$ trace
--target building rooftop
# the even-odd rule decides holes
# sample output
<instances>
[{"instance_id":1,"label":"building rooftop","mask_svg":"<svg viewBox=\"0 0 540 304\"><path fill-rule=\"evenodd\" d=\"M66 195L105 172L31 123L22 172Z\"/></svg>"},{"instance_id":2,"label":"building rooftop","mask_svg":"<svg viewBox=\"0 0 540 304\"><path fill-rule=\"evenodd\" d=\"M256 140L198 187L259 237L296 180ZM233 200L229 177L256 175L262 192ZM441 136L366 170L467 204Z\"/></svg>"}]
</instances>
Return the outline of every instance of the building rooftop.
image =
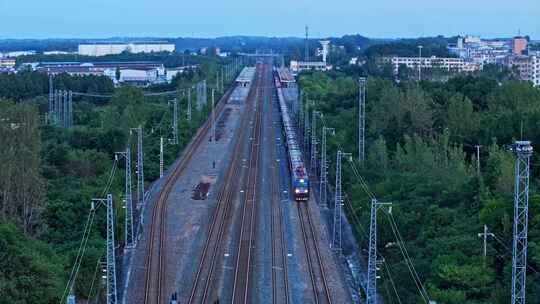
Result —
<instances>
[{"instance_id":1,"label":"building rooftop","mask_svg":"<svg viewBox=\"0 0 540 304\"><path fill-rule=\"evenodd\" d=\"M295 79L291 73L289 69L285 68L279 68L278 71L279 78L282 83L285 82L295 82Z\"/></svg>"},{"instance_id":2,"label":"building rooftop","mask_svg":"<svg viewBox=\"0 0 540 304\"><path fill-rule=\"evenodd\" d=\"M250 82L253 80L255 73L255 68L253 67L245 67L241 72L239 76L237 77L236 81L239 82Z\"/></svg>"}]
</instances>

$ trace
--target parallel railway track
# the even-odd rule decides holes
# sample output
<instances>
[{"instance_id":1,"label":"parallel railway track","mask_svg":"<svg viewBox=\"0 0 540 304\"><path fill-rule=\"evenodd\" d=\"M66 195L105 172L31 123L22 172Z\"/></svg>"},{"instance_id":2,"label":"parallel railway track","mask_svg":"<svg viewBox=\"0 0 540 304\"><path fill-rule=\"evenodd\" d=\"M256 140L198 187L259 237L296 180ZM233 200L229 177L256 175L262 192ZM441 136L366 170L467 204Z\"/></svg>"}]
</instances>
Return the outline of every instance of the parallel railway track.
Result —
<instances>
[{"instance_id":1,"label":"parallel railway track","mask_svg":"<svg viewBox=\"0 0 540 304\"><path fill-rule=\"evenodd\" d=\"M283 303L287 304L290 302L289 297L288 275L287 268L287 259L283 226L283 214L281 204L281 194L279 184L279 164L277 161L277 151L278 145L276 141L278 133L276 135L276 127L281 131L279 118L277 122L277 127L273 120L274 112L274 97L272 93L272 98L269 105L270 121L273 125L270 129L270 136L272 144L270 149L271 159L274 163L272 167L271 178L272 197L271 204L271 228L272 256L272 304L278 304ZM280 285L279 281L281 277L282 281Z\"/></svg>"},{"instance_id":2,"label":"parallel railway track","mask_svg":"<svg viewBox=\"0 0 540 304\"><path fill-rule=\"evenodd\" d=\"M150 222L149 240L145 262L145 273L144 296L143 303L147 304L154 303L159 304L167 302L163 296L165 276L165 266L166 252L165 248L166 244L166 203L175 183L184 171L192 158L194 153L200 145L208 133L211 125L209 118L198 131L193 139L184 150L185 151L180 161L168 177L153 207ZM231 89L222 97L215 110L218 114L222 112L226 102L231 93Z\"/></svg>"},{"instance_id":3,"label":"parallel railway track","mask_svg":"<svg viewBox=\"0 0 540 304\"><path fill-rule=\"evenodd\" d=\"M238 140L235 144L233 154L233 158L228 168L222 185L218 193L216 209L213 214L207 234L207 238L204 245L190 293L188 303L211 303L215 300L212 298L212 288L215 277L215 272L218 261L218 257L222 249L224 233L227 227L226 222L229 217L232 201L237 193L241 164L241 160L242 150L246 143L245 131L249 129L250 117L253 113L253 105L249 101L253 100L257 93L258 83L250 90L247 99L247 105L241 120L241 124L237 136Z\"/></svg>"},{"instance_id":4,"label":"parallel railway track","mask_svg":"<svg viewBox=\"0 0 540 304\"><path fill-rule=\"evenodd\" d=\"M248 176L242 211L240 233L233 286L233 296L232 303L249 303L250 279L251 274L252 250L255 237L255 228L257 209L257 205L259 202L259 186L259 165L261 150L261 129L263 114L263 101L267 99L268 90L264 87L258 87L259 93L256 99L257 104L255 110L256 114L250 150L250 158L248 168ZM266 66L262 65L261 80L264 86L268 81L268 71L266 71Z\"/></svg>"},{"instance_id":5,"label":"parallel railway track","mask_svg":"<svg viewBox=\"0 0 540 304\"><path fill-rule=\"evenodd\" d=\"M307 260L308 264L309 274L312 284L315 302L316 303L332 303L332 299L328 284L324 267L321 256L314 225L310 213L309 206L304 203L297 204L301 230L303 237L303 242L305 246Z\"/></svg>"}]
</instances>

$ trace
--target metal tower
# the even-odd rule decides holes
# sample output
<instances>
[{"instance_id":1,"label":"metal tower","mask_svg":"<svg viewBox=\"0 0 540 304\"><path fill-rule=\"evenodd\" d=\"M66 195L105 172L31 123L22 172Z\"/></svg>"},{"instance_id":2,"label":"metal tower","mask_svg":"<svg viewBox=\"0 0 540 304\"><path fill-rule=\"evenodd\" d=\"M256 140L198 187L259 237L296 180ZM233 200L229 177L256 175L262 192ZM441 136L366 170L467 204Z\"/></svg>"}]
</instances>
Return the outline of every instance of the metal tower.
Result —
<instances>
[{"instance_id":1,"label":"metal tower","mask_svg":"<svg viewBox=\"0 0 540 304\"><path fill-rule=\"evenodd\" d=\"M317 149L316 124L316 120L317 116L321 117L322 113L318 111L313 110L312 113L311 135L311 146L310 163L310 167L315 176L317 173Z\"/></svg>"},{"instance_id":2,"label":"metal tower","mask_svg":"<svg viewBox=\"0 0 540 304\"><path fill-rule=\"evenodd\" d=\"M309 43L308 36L308 26L305 26L305 58L305 62L308 62L309 60Z\"/></svg>"},{"instance_id":3,"label":"metal tower","mask_svg":"<svg viewBox=\"0 0 540 304\"><path fill-rule=\"evenodd\" d=\"M187 120L190 121L191 121L192 117L192 109L191 92L191 87L189 87L188 90L188 99L187 116Z\"/></svg>"},{"instance_id":4,"label":"metal tower","mask_svg":"<svg viewBox=\"0 0 540 304\"><path fill-rule=\"evenodd\" d=\"M323 126L322 130L321 151L320 175L320 184L319 182L320 190L320 204L325 207L327 203L327 175L328 171L327 154L327 132L335 136L335 128L330 128Z\"/></svg>"},{"instance_id":5,"label":"metal tower","mask_svg":"<svg viewBox=\"0 0 540 304\"><path fill-rule=\"evenodd\" d=\"M178 143L178 104L177 99L174 99L173 102L173 113L172 128L173 138L173 142L176 146Z\"/></svg>"},{"instance_id":6,"label":"metal tower","mask_svg":"<svg viewBox=\"0 0 540 304\"><path fill-rule=\"evenodd\" d=\"M62 95L62 91L60 90L56 90L55 111L55 117L56 123L59 123L61 118L60 114L61 106L62 98L61 100Z\"/></svg>"},{"instance_id":7,"label":"metal tower","mask_svg":"<svg viewBox=\"0 0 540 304\"><path fill-rule=\"evenodd\" d=\"M136 239L134 231L133 212L133 197L132 190L131 167L131 150L128 146L125 152L117 152L116 156L118 159L118 155L125 158L125 192L124 196L125 220L125 225L124 229L125 237L125 248L134 248L136 244Z\"/></svg>"},{"instance_id":8,"label":"metal tower","mask_svg":"<svg viewBox=\"0 0 540 304\"><path fill-rule=\"evenodd\" d=\"M216 141L216 137L215 118L215 113L214 108L215 104L215 91L216 90L212 89L211 98L211 118L212 134L212 138L211 140L215 142Z\"/></svg>"},{"instance_id":9,"label":"metal tower","mask_svg":"<svg viewBox=\"0 0 540 304\"><path fill-rule=\"evenodd\" d=\"M366 304L378 304L377 295L377 266L378 262L377 257L377 212L380 207L385 205L389 205L392 203L380 203L376 198L372 198L371 203L370 222L368 258L368 271L366 287Z\"/></svg>"},{"instance_id":10,"label":"metal tower","mask_svg":"<svg viewBox=\"0 0 540 304\"><path fill-rule=\"evenodd\" d=\"M144 161L143 152L143 140L142 127L140 126L137 128L132 128L131 131L135 130L137 133L137 171L136 169L137 177L137 189L138 209L143 205L144 201L144 169L143 159Z\"/></svg>"},{"instance_id":11,"label":"metal tower","mask_svg":"<svg viewBox=\"0 0 540 304\"><path fill-rule=\"evenodd\" d=\"M304 150L306 154L309 150L309 139L310 133L309 118L309 108L308 106L309 100L306 100L305 108L304 113L304 129L303 133L304 145Z\"/></svg>"},{"instance_id":12,"label":"metal tower","mask_svg":"<svg viewBox=\"0 0 540 304\"><path fill-rule=\"evenodd\" d=\"M344 153L340 150L338 150L336 160L336 178L335 191L334 210L333 233L332 249L341 252L342 248L342 233L341 214L343 198L342 195L342 158L346 157L350 158L353 155L350 153Z\"/></svg>"},{"instance_id":13,"label":"metal tower","mask_svg":"<svg viewBox=\"0 0 540 304\"><path fill-rule=\"evenodd\" d=\"M52 117L52 115L54 112L54 96L53 81L53 77L51 73L49 76L49 104L48 102L49 117Z\"/></svg>"},{"instance_id":14,"label":"metal tower","mask_svg":"<svg viewBox=\"0 0 540 304\"><path fill-rule=\"evenodd\" d=\"M222 66L221 75L221 84L220 93L223 93L224 91L224 78L225 72L223 67Z\"/></svg>"},{"instance_id":15,"label":"metal tower","mask_svg":"<svg viewBox=\"0 0 540 304\"><path fill-rule=\"evenodd\" d=\"M517 156L515 164L514 212L513 241L512 278L512 304L526 304L526 280L527 256L528 211L529 179L529 163L533 150L530 141L516 141L512 148Z\"/></svg>"},{"instance_id":16,"label":"metal tower","mask_svg":"<svg viewBox=\"0 0 540 304\"><path fill-rule=\"evenodd\" d=\"M107 207L107 304L113 304L117 303L116 280L115 248L114 227L114 215L112 195L108 194L106 199Z\"/></svg>"},{"instance_id":17,"label":"metal tower","mask_svg":"<svg viewBox=\"0 0 540 304\"><path fill-rule=\"evenodd\" d=\"M164 155L163 157L164 151L164 141L163 137L160 137L160 158L159 162L160 168L160 178L162 178L164 174Z\"/></svg>"},{"instance_id":18,"label":"metal tower","mask_svg":"<svg viewBox=\"0 0 540 304\"><path fill-rule=\"evenodd\" d=\"M359 141L358 139L359 144L358 157L360 161L365 161L365 114L366 116L365 109L365 104L366 82L366 77L360 77L359 80L359 118L358 127Z\"/></svg>"},{"instance_id":19,"label":"metal tower","mask_svg":"<svg viewBox=\"0 0 540 304\"><path fill-rule=\"evenodd\" d=\"M68 115L68 95L67 91L63 91L63 95L62 110L62 126L65 128L67 128Z\"/></svg>"},{"instance_id":20,"label":"metal tower","mask_svg":"<svg viewBox=\"0 0 540 304\"><path fill-rule=\"evenodd\" d=\"M73 125L73 106L72 102L73 96L73 92L71 91L69 91L68 96L68 117L67 124L68 128L71 128Z\"/></svg>"},{"instance_id":21,"label":"metal tower","mask_svg":"<svg viewBox=\"0 0 540 304\"><path fill-rule=\"evenodd\" d=\"M107 223L106 256L106 269L107 291L107 304L117 304L116 276L115 252L114 221L114 213L112 195L108 194L106 199L92 199L92 205L101 203L105 205L107 210Z\"/></svg>"}]
</instances>

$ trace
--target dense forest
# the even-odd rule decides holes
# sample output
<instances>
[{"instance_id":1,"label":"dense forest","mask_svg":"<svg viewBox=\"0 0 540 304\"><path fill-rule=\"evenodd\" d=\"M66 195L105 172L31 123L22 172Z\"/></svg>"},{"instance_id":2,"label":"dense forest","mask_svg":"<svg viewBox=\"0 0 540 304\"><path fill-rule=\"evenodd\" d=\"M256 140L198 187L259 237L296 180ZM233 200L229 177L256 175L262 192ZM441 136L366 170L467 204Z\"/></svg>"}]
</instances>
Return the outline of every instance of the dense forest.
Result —
<instances>
[{"instance_id":1,"label":"dense forest","mask_svg":"<svg viewBox=\"0 0 540 304\"><path fill-rule=\"evenodd\" d=\"M368 241L371 193L380 201L392 203L391 213L385 206L378 213L379 236L378 245L381 260L379 290L386 303L425 303L420 292L438 303L508 303L510 298L514 168L515 156L507 147L516 139L531 140L535 149L540 141L540 90L527 82L514 81L507 75L490 70L472 75L458 75L445 82L424 81L420 83L404 81L399 84L384 78L369 75L367 86L366 113L367 157L365 163L357 160L357 133L358 93L357 76L366 75L364 70L351 70L344 72L324 73L306 73L300 77L299 83L305 95L304 102L313 103L309 108L323 112L325 126L336 128L336 135L329 138L330 172L334 172L336 150L355 154L354 166L343 165L346 211L362 249L366 249ZM531 160L531 183L529 205L529 245L527 289L529 299L540 299L540 195L538 188L540 174L536 153ZM412 278L395 234L401 235L422 285L418 285ZM483 239L477 235L484 232L484 224L494 236L488 238L487 256L483 257ZM480 145L480 160L476 159L476 145Z\"/></svg>"},{"instance_id":2,"label":"dense forest","mask_svg":"<svg viewBox=\"0 0 540 304\"><path fill-rule=\"evenodd\" d=\"M164 156L165 164L171 164L210 112L208 103L199 108L194 107L191 121L186 120L187 97L182 90L206 78L210 84L215 82L220 63L215 60L201 65L197 72L182 74L170 85L179 92L174 96L146 96L140 88L128 86L114 88L107 78L59 76L54 78L54 87L88 92L113 94L112 99L100 100L74 98L74 127L69 129L44 124L44 115L47 109L48 78L44 75L29 72L0 75L0 277L1 303L59 303L67 291L66 285L86 230L85 223L89 217L91 198L102 198L107 193L113 194L116 223L118 254L122 252L124 212L122 198L124 187L124 161L115 161L115 153L130 147L133 167L136 162L136 137L130 130L141 126L143 130L145 185L149 185L159 177L159 137L172 138L172 107L171 98L176 97L179 102L179 145L166 143ZM72 291L80 299L95 299L103 296L100 264L105 250L105 209L101 208L95 212L84 248L84 253ZM136 180L134 166L132 179Z\"/></svg>"}]
</instances>

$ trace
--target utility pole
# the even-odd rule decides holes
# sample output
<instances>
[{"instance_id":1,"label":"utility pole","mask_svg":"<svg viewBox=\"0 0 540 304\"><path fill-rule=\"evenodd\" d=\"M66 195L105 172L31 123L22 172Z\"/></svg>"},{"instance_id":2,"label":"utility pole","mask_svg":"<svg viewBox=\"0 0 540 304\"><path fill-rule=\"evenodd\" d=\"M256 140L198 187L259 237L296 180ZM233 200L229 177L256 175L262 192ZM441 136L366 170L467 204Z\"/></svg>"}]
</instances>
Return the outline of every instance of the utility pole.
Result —
<instances>
[{"instance_id":1,"label":"utility pole","mask_svg":"<svg viewBox=\"0 0 540 304\"><path fill-rule=\"evenodd\" d=\"M353 155L350 153L344 153L340 150L338 150L336 160L336 180L335 189L334 210L333 233L332 249L340 253L342 249L342 231L341 216L343 199L342 194L342 158L346 157L350 158Z\"/></svg>"},{"instance_id":2,"label":"utility pole","mask_svg":"<svg viewBox=\"0 0 540 304\"><path fill-rule=\"evenodd\" d=\"M372 198L371 202L370 221L369 247L368 266L368 270L366 294L366 304L378 304L377 297L377 266L378 262L377 257L377 211L381 206L385 205L389 205L392 203L380 203L376 198Z\"/></svg>"},{"instance_id":3,"label":"utility pole","mask_svg":"<svg viewBox=\"0 0 540 304\"><path fill-rule=\"evenodd\" d=\"M216 90L219 91L220 89L220 81L219 70L217 70L216 73Z\"/></svg>"},{"instance_id":4,"label":"utility pole","mask_svg":"<svg viewBox=\"0 0 540 304\"><path fill-rule=\"evenodd\" d=\"M107 224L106 257L106 267L107 289L107 304L117 304L116 277L115 250L114 223L114 211L113 206L112 195L108 194L106 199L92 199L92 208L95 208L94 204L105 204L107 211Z\"/></svg>"},{"instance_id":5,"label":"utility pole","mask_svg":"<svg viewBox=\"0 0 540 304\"><path fill-rule=\"evenodd\" d=\"M321 158L320 171L320 185L319 183L320 189L320 204L325 207L327 203L327 175L328 171L327 152L327 132L335 136L335 128L329 128L323 125L322 132Z\"/></svg>"},{"instance_id":6,"label":"utility pole","mask_svg":"<svg viewBox=\"0 0 540 304\"><path fill-rule=\"evenodd\" d=\"M309 48L308 31L308 27L306 24L305 29L305 62L308 62L309 60Z\"/></svg>"},{"instance_id":7,"label":"utility pole","mask_svg":"<svg viewBox=\"0 0 540 304\"><path fill-rule=\"evenodd\" d=\"M71 91L69 91L68 98L68 123L67 121L68 128L71 128L73 125L73 103L72 105L73 92Z\"/></svg>"},{"instance_id":8,"label":"utility pole","mask_svg":"<svg viewBox=\"0 0 540 304\"><path fill-rule=\"evenodd\" d=\"M60 101L61 91L57 90L55 90L55 97L54 116L55 124L59 122L60 118L60 114L59 116L60 110L60 105L61 99Z\"/></svg>"},{"instance_id":9,"label":"utility pole","mask_svg":"<svg viewBox=\"0 0 540 304\"><path fill-rule=\"evenodd\" d=\"M137 172L136 170L137 176L137 187L138 209L144 204L144 172L143 167L144 169L143 161L144 157L143 156L143 144L142 139L143 141L142 127L140 126L137 128L132 128L131 131L135 130L137 133Z\"/></svg>"},{"instance_id":10,"label":"utility pole","mask_svg":"<svg viewBox=\"0 0 540 304\"><path fill-rule=\"evenodd\" d=\"M365 108L366 86L366 77L360 77L359 80L359 120L358 124L359 131L358 129L359 137L359 146L358 157L361 162L365 161L365 121L366 115Z\"/></svg>"},{"instance_id":11,"label":"utility pole","mask_svg":"<svg viewBox=\"0 0 540 304\"><path fill-rule=\"evenodd\" d=\"M160 178L162 178L164 174L163 175L164 171L164 138L162 137L160 137Z\"/></svg>"},{"instance_id":12,"label":"utility pole","mask_svg":"<svg viewBox=\"0 0 540 304\"><path fill-rule=\"evenodd\" d=\"M311 148L310 167L315 176L316 176L317 172L317 148L316 127L316 120L317 116L322 117L322 113L318 111L313 110L312 113L311 135Z\"/></svg>"},{"instance_id":13,"label":"utility pole","mask_svg":"<svg viewBox=\"0 0 540 304\"><path fill-rule=\"evenodd\" d=\"M309 117L309 104L308 106L309 100L306 100L305 106L304 117L304 133L303 131L304 147L305 152L306 154L309 150L309 138L310 134Z\"/></svg>"},{"instance_id":14,"label":"utility pole","mask_svg":"<svg viewBox=\"0 0 540 304\"><path fill-rule=\"evenodd\" d=\"M418 46L419 52L418 69L418 82L422 81L421 80L421 72L422 50L423 46L421 45Z\"/></svg>"},{"instance_id":15,"label":"utility pole","mask_svg":"<svg viewBox=\"0 0 540 304\"><path fill-rule=\"evenodd\" d=\"M484 229L483 233L478 233L478 237L482 237L483 239L483 251L484 259L486 259L487 255L487 239L489 236L494 237L494 234L492 233L488 233L488 229L487 225L484 225Z\"/></svg>"},{"instance_id":16,"label":"utility pole","mask_svg":"<svg viewBox=\"0 0 540 304\"><path fill-rule=\"evenodd\" d=\"M67 128L68 115L68 95L67 91L64 90L63 93L62 113L62 126L65 128Z\"/></svg>"},{"instance_id":17,"label":"utility pole","mask_svg":"<svg viewBox=\"0 0 540 304\"><path fill-rule=\"evenodd\" d=\"M530 158L533 152L533 148L529 141L516 141L513 145L512 149L517 155L515 166L514 206L513 243L512 276L512 304L526 304L526 285L527 253L528 215L529 181L529 176Z\"/></svg>"},{"instance_id":18,"label":"utility pole","mask_svg":"<svg viewBox=\"0 0 540 304\"><path fill-rule=\"evenodd\" d=\"M188 90L188 103L187 116L187 120L190 121L191 121L192 117L192 109L191 92L192 87L189 87Z\"/></svg>"},{"instance_id":19,"label":"utility pole","mask_svg":"<svg viewBox=\"0 0 540 304\"><path fill-rule=\"evenodd\" d=\"M480 177L480 149L481 145L475 145L476 151L477 170L477 173Z\"/></svg>"},{"instance_id":20,"label":"utility pole","mask_svg":"<svg viewBox=\"0 0 540 304\"><path fill-rule=\"evenodd\" d=\"M49 113L49 117L53 117L52 116L54 112L54 93L53 82L53 78L52 74L49 74L49 108L48 106Z\"/></svg>"},{"instance_id":21,"label":"utility pole","mask_svg":"<svg viewBox=\"0 0 540 304\"><path fill-rule=\"evenodd\" d=\"M115 158L118 160L118 156L124 157L125 161L125 193L124 197L125 221L125 227L124 231L125 235L125 248L134 248L136 244L136 240L134 231L133 218L132 188L131 171L131 149L127 146L126 151L122 152L116 152Z\"/></svg>"},{"instance_id":22,"label":"utility pole","mask_svg":"<svg viewBox=\"0 0 540 304\"><path fill-rule=\"evenodd\" d=\"M212 136L211 140L216 141L216 137L215 122L215 113L214 109L215 97L215 89L212 89L211 98L211 118L212 132Z\"/></svg>"},{"instance_id":23,"label":"utility pole","mask_svg":"<svg viewBox=\"0 0 540 304\"><path fill-rule=\"evenodd\" d=\"M224 78L225 72L224 74L224 69L222 66L221 77L221 88L220 93L224 94L223 93L224 91Z\"/></svg>"},{"instance_id":24,"label":"utility pole","mask_svg":"<svg viewBox=\"0 0 540 304\"><path fill-rule=\"evenodd\" d=\"M173 101L173 119L172 123L173 141L176 146L178 143L178 103L176 97Z\"/></svg>"}]
</instances>

